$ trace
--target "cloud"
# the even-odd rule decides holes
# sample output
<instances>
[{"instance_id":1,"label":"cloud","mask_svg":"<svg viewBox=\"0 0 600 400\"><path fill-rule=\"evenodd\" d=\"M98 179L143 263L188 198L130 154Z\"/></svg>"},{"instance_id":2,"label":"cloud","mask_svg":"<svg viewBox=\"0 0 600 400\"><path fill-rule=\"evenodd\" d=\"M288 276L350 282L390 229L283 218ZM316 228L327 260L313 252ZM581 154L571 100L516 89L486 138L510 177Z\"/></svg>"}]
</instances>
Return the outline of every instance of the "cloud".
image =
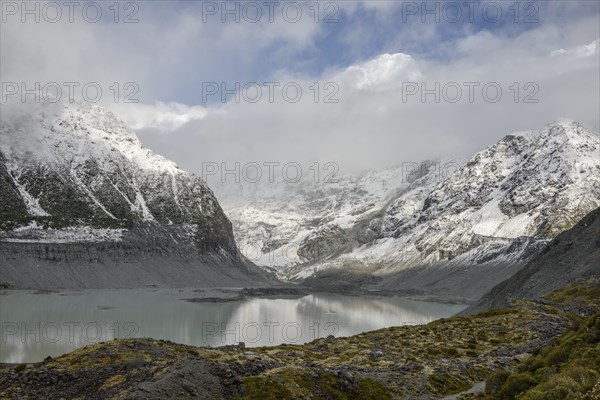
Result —
<instances>
[{"instance_id":1,"label":"cloud","mask_svg":"<svg viewBox=\"0 0 600 400\"><path fill-rule=\"evenodd\" d=\"M341 173L380 168L451 153L469 154L488 145L508 132L539 128L562 116L583 122L588 127L598 131L599 86L597 49L599 5L595 2L538 2L537 24L514 23L506 2L504 23L474 23L422 22L420 15L403 22L400 2L371 1L363 2L339 2L338 23L321 23L326 11L321 9L321 22L315 23L310 9L304 8L305 18L293 24L277 13L274 21L221 23L219 18L203 22L200 2L140 2L139 24L97 23L21 23L17 18L1 25L2 81L58 81L99 82L105 90L101 105L113 110L137 130L144 144L190 170L200 172L204 161L234 163L274 161L308 163L337 162ZM211 102L203 102L204 82L237 84L278 82L272 102L264 85L261 102L250 102L230 95L224 104L216 95ZM488 102L481 93L486 83L497 83L503 92L499 102ZM289 82L301 86L302 98L296 102L287 101L282 90ZM123 103L126 82L136 82L138 104ZM456 83L463 91L460 101L451 102L442 91ZM469 101L465 82L477 82L474 101ZM419 92L407 96L407 84L417 84ZM117 81L121 90L117 97L109 88ZM436 101L436 93L424 95L422 89L437 91L441 101Z\"/></svg>"},{"instance_id":2,"label":"cloud","mask_svg":"<svg viewBox=\"0 0 600 400\"><path fill-rule=\"evenodd\" d=\"M402 82L421 80L423 76L417 67L414 59L409 55L399 53L394 54L383 54L372 60L356 65L351 66L342 73L334 77L335 81L348 80L354 82L354 86L359 89L389 90L399 88Z\"/></svg>"},{"instance_id":3,"label":"cloud","mask_svg":"<svg viewBox=\"0 0 600 400\"><path fill-rule=\"evenodd\" d=\"M590 43L590 44L578 46L574 48L568 50L562 49L556 50L550 53L550 56L563 56L561 55L580 57L587 57L592 56L598 53L600 43L600 39L596 39L596 40Z\"/></svg>"},{"instance_id":4,"label":"cloud","mask_svg":"<svg viewBox=\"0 0 600 400\"><path fill-rule=\"evenodd\" d=\"M199 120L205 118L207 114L207 108L202 106L189 106L174 102L166 103L158 101L153 104L135 103L117 103L111 107L114 112L134 130L139 130L152 128L160 132L166 133L171 132L194 120Z\"/></svg>"},{"instance_id":5,"label":"cloud","mask_svg":"<svg viewBox=\"0 0 600 400\"><path fill-rule=\"evenodd\" d=\"M351 173L450 154L468 155L493 143L505 134L515 131L538 129L555 119L565 117L581 121L590 129L598 130L598 61L596 57L579 57L575 54L566 54L562 57L550 56L543 32L528 31L513 39L486 33L495 50L490 52L483 41L467 38L454 42L455 49L465 49L464 41L481 44L476 46L470 45L468 55L449 62L415 58L405 54L386 54L320 75L308 77L279 72L278 82L297 82L304 90L304 97L296 103L285 102L278 91L274 102L262 101L255 104L231 101L209 110L207 117L184 125L172 132L169 139L148 133L142 135L144 140L159 151L166 151L186 168L200 172L204 161L224 162L230 167L237 162L293 161L304 164L334 162L340 166L340 172ZM448 83L457 83L462 89L462 99L455 103L448 101L439 89L440 101L436 102L434 93L422 97L421 84L431 92L437 83L441 88ZM323 103L323 85L329 81L338 84L337 103ZM483 86L492 83L500 87L503 93L499 102L486 101ZM419 84L419 94L403 96L403 84ZM314 92L307 89L316 82L321 85L320 102L314 102ZM477 82L473 102L468 101L467 82Z\"/></svg>"},{"instance_id":6,"label":"cloud","mask_svg":"<svg viewBox=\"0 0 600 400\"><path fill-rule=\"evenodd\" d=\"M264 71L267 62L273 68L283 68L288 60L314 47L314 40L323 26L316 23L308 15L296 23L287 22L281 12L275 13L272 23L266 17L255 23L245 21L222 23L219 15L204 21L201 2L129 2L138 5L137 23L113 23L113 3L101 3L103 19L96 23L91 23L82 18L81 6L76 9L74 21L69 23L67 8L63 9L63 18L56 23L36 22L31 16L23 23L19 14L7 16L7 21L1 24L2 56L0 60L3 81L26 82L31 86L35 82L77 82L81 84L96 82L103 88L106 100L112 101L110 87L116 82L122 85L132 81L139 87L138 100L148 103L173 101L190 104L198 100L202 81L250 80ZM122 17L130 13L121 10Z\"/></svg>"}]
</instances>

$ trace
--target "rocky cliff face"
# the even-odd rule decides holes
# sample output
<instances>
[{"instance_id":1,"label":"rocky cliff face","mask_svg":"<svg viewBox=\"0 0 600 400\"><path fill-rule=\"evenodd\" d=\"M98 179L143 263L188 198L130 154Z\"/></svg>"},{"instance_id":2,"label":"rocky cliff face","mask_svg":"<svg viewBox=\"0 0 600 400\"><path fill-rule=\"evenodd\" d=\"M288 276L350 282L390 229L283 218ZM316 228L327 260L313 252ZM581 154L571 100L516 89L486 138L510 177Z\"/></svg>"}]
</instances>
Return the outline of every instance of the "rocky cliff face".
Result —
<instances>
[{"instance_id":1,"label":"rocky cliff face","mask_svg":"<svg viewBox=\"0 0 600 400\"><path fill-rule=\"evenodd\" d=\"M204 257L215 255L227 258L229 267L236 266L247 272L248 268L240 256L234 241L231 225L210 189L198 176L181 170L172 162L142 147L138 137L110 112L100 107L83 104L52 105L42 102L35 110L10 115L2 120L0 154L0 235L4 258L65 262L76 257L81 262L112 262L119 264L123 257L113 255L122 253L131 259L143 254L180 255ZM6 266L0 279L20 285L24 282L10 274ZM86 287L99 285L90 282L81 284ZM135 282L128 281L125 286L135 286ZM68 245L77 249L65 250Z\"/></svg>"}]
</instances>

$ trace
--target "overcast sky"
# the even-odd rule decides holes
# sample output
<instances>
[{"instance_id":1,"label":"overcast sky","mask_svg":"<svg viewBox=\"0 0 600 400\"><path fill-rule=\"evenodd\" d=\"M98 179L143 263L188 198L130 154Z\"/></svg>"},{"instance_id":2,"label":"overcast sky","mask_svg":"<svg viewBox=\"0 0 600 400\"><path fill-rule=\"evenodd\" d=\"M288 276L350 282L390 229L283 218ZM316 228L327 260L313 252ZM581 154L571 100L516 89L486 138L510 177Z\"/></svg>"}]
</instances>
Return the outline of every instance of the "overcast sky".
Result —
<instances>
[{"instance_id":1,"label":"overcast sky","mask_svg":"<svg viewBox=\"0 0 600 400\"><path fill-rule=\"evenodd\" d=\"M94 24L95 6L86 7L87 17L83 16L84 1L73 10L73 22L69 21L69 10L63 2L56 2L63 16L56 19L56 7L39 3L41 20L36 23L34 15L22 15L21 2L2 1L1 50L1 82L33 83L97 82L104 92L98 103L112 110L134 128L145 145L177 162L181 167L199 173L203 162L337 162L342 174L385 167L447 154L469 154L491 144L508 132L541 128L558 117L578 120L595 132L599 126L599 49L600 1L499 2L479 1L466 7L462 1L444 7L445 2L429 2L426 9L439 11L427 15L421 3L368 0L297 3L280 2L271 10L266 2L228 4L229 10L239 6L239 23L233 14L223 15L223 2L177 1L121 2L116 16L113 2L101 3L102 16ZM229 92L223 100L221 88L235 89L236 83L245 88L237 97ZM114 97L113 82L120 88L116 103ZM127 96L139 103L123 103ZM296 4L301 4L302 15L298 17ZM422 88L432 91L422 99ZM295 100L298 87L303 94ZM259 86L263 95L257 100Z\"/></svg>"}]
</instances>

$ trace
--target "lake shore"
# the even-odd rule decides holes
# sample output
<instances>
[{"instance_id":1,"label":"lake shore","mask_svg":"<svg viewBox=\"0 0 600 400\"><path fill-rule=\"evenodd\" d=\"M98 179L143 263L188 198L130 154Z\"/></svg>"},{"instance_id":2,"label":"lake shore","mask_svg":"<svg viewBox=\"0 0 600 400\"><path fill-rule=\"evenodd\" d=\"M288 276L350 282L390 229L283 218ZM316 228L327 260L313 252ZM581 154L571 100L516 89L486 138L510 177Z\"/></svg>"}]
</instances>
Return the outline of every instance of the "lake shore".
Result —
<instances>
[{"instance_id":1,"label":"lake shore","mask_svg":"<svg viewBox=\"0 0 600 400\"><path fill-rule=\"evenodd\" d=\"M554 390L551 376L563 374L579 358L590 366L591 350L600 339L596 331L600 325L598 288L578 285L556 292L542 301L517 301L510 308L487 311L473 316L441 319L425 325L386 328L342 338L327 336L303 345L283 345L248 349L242 344L214 348L189 346L163 340L147 339L113 340L83 347L73 352L37 364L1 367L0 397L40 398L155 399L193 398L254 399L264 398L291 399L329 397L343 399L442 398L460 393L467 398L483 398L480 393L466 393L474 386L486 380L485 394L496 398L504 390ZM551 375L535 374L540 364L553 365ZM592 387L576 386L574 390L592 394ZM560 350L572 355L568 359L555 357ZM523 385L511 386L517 378ZM571 339L582 336L582 343Z\"/></svg>"}]
</instances>

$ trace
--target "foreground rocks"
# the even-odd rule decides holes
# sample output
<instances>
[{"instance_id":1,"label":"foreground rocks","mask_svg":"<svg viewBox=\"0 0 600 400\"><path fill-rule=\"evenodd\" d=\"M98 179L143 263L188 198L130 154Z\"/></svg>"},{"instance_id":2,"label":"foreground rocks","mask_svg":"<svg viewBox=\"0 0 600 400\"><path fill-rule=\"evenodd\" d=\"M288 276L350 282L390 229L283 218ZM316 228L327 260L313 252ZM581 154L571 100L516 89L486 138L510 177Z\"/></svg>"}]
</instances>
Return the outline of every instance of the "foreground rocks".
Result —
<instances>
[{"instance_id":1,"label":"foreground rocks","mask_svg":"<svg viewBox=\"0 0 600 400\"><path fill-rule=\"evenodd\" d=\"M304 345L287 345L248 349L244 345L215 348L201 348L152 339L115 340L85 347L55 359L49 358L38 364L0 367L0 398L5 399L245 399L442 399L457 393L459 399L476 398L513 398L522 392L540 392L534 397L522 397L528 399L545 399L543 390L556 390L549 378L553 374L571 373L566 368L575 368L586 380L574 389L585 392L571 398L592 398L598 378L596 359L600 337L600 292L598 280L561 290L542 300L516 302L509 308L492 310L473 316L444 319L425 325L388 328L345 338L326 337ZM558 355L558 346L564 346L567 357ZM537 359L545 369L543 374L537 373ZM569 354L580 355L580 360L569 359ZM512 386L516 380L518 391Z\"/></svg>"}]
</instances>

